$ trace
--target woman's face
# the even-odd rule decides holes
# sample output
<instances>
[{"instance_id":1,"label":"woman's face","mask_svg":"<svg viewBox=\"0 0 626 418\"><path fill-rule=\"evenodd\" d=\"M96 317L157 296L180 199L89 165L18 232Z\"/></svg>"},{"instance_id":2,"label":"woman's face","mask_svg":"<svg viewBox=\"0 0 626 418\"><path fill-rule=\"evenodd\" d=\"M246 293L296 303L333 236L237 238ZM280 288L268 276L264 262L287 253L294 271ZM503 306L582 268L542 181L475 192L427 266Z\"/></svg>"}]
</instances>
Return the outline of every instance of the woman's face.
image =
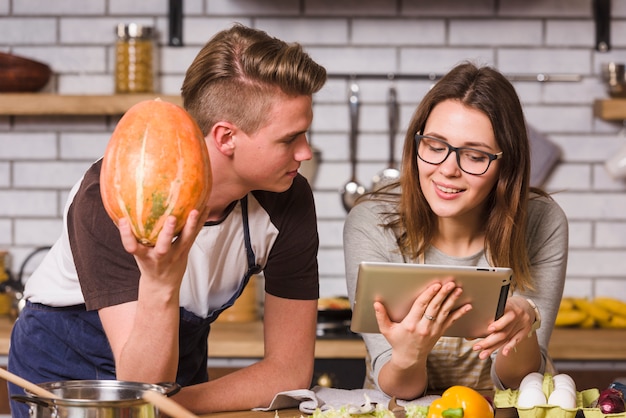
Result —
<instances>
[{"instance_id":1,"label":"woman's face","mask_svg":"<svg viewBox=\"0 0 626 418\"><path fill-rule=\"evenodd\" d=\"M452 218L473 220L481 216L484 204L498 178L500 160L492 161L487 171L481 175L472 175L461 170L457 162L457 154L453 151L440 165L429 164L417 158L420 185L424 195L434 213L441 218ZM431 112L425 126L423 134L440 139L455 147L469 147L493 154L500 152L489 118L482 112L464 105L459 100L446 100L435 106Z\"/></svg>"}]
</instances>

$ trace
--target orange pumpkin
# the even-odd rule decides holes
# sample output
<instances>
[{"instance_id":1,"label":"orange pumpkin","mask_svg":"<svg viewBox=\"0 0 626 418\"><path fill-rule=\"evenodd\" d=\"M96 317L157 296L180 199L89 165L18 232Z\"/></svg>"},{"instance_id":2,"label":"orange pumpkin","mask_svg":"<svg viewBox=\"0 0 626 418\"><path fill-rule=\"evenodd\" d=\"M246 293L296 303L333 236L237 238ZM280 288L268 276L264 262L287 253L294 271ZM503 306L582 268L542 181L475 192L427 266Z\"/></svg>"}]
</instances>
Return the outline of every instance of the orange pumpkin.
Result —
<instances>
[{"instance_id":1,"label":"orange pumpkin","mask_svg":"<svg viewBox=\"0 0 626 418\"><path fill-rule=\"evenodd\" d=\"M203 134L194 119L182 107L158 99L139 102L128 110L119 121L111 137L104 154L100 177L100 189L104 207L116 225L121 218L128 218L133 232L139 242L150 246L154 245L167 217L171 215L177 217L176 234L181 231L190 211L194 208L200 210L206 203L212 187L212 177L209 157Z\"/></svg>"}]
</instances>

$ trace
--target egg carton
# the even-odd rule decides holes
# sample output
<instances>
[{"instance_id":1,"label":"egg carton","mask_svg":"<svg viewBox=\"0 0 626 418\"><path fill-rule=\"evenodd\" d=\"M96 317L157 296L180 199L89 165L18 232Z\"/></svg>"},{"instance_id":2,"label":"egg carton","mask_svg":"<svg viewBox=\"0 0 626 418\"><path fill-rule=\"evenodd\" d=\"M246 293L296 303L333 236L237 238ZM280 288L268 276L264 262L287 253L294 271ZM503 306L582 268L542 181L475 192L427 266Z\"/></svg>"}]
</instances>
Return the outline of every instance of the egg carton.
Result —
<instances>
[{"instance_id":1,"label":"egg carton","mask_svg":"<svg viewBox=\"0 0 626 418\"><path fill-rule=\"evenodd\" d=\"M585 418L626 418L626 413L610 414L603 414L599 408L591 408L590 405L599 397L600 391L596 388L581 391L577 391L577 407L572 409L564 408L554 405L540 405L530 408L517 407L517 402L519 391L510 389L504 390L497 390L494 395L494 404L496 408L516 408L518 417L521 418L575 418L578 410L582 410ZM548 374L544 375L543 390L547 398L554 388L552 382L552 376Z\"/></svg>"}]
</instances>

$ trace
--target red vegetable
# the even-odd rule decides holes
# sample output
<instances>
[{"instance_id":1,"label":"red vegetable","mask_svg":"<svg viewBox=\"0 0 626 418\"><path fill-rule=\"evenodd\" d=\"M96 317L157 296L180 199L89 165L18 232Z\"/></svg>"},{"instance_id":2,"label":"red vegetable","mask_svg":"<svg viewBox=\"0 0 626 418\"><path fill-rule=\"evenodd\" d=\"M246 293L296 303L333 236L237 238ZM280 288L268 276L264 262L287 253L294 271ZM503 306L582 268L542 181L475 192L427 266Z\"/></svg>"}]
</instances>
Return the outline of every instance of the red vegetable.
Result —
<instances>
[{"instance_id":1,"label":"red vegetable","mask_svg":"<svg viewBox=\"0 0 626 418\"><path fill-rule=\"evenodd\" d=\"M597 401L597 406L603 414L614 414L619 413L626 412L626 404L622 392L613 388L609 388L602 391Z\"/></svg>"}]
</instances>

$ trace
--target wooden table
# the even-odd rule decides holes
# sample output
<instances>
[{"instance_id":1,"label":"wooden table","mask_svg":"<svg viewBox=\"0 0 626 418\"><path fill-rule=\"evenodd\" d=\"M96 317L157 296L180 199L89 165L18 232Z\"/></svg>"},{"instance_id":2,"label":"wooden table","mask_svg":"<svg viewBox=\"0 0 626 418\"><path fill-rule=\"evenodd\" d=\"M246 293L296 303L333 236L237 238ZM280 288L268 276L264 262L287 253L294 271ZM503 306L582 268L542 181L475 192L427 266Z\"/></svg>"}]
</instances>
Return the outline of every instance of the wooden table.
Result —
<instances>
[{"instance_id":1,"label":"wooden table","mask_svg":"<svg viewBox=\"0 0 626 418\"><path fill-rule=\"evenodd\" d=\"M245 411L223 412L204 415L200 416L203 418L275 418L277 412L279 418L298 418L308 416L303 414L297 409L282 409L284 410L266 412L258 411Z\"/></svg>"}]
</instances>

